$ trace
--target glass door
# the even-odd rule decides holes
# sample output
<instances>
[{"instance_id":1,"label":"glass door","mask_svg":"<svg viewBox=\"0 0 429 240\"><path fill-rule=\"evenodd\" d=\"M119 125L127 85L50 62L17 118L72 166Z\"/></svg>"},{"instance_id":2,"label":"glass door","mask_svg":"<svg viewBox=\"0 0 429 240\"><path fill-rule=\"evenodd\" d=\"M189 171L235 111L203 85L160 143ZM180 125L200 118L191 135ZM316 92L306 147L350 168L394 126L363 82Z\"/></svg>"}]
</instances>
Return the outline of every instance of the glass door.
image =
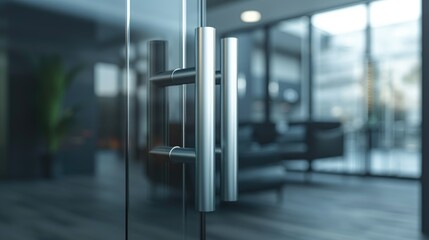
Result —
<instances>
[{"instance_id":1,"label":"glass door","mask_svg":"<svg viewBox=\"0 0 429 240\"><path fill-rule=\"evenodd\" d=\"M191 203L190 187L188 181L192 170L184 164L176 164L164 159L157 160L149 159L149 152L153 146L148 144L153 140L154 144L183 147L184 143L183 133L184 121L184 109L190 111L191 100L184 104L183 100L189 98L191 94L186 87L178 86L172 86L162 90L165 102L150 102L149 94L149 45L158 43L163 46L161 55L165 70L184 68L193 60L188 54L192 56L193 30L197 24L197 6L196 1L187 2L166 0L159 1L131 0L130 5L129 19L130 23L128 48L129 52L129 100L130 109L128 113L130 138L128 175L129 187L128 228L129 239L193 239L197 239L199 232L199 216L195 211L191 211ZM156 132L152 134L154 125L149 125L150 114L154 114L154 121L165 122L156 125ZM149 112L150 103L156 104L159 109Z\"/></svg>"},{"instance_id":2,"label":"glass door","mask_svg":"<svg viewBox=\"0 0 429 240\"><path fill-rule=\"evenodd\" d=\"M220 201L237 201L237 154L236 150L237 112L237 41L233 38L217 40L215 28L206 26L206 8L205 1L183 1L163 0L159 1L129 0L128 24L126 53L127 59L127 89L128 97L127 134L128 163L127 174L127 213L128 239L206 239L206 218L217 209Z\"/></svg>"},{"instance_id":3,"label":"glass door","mask_svg":"<svg viewBox=\"0 0 429 240\"><path fill-rule=\"evenodd\" d=\"M112 1L97 0L89 1L59 0L27 1L1 0L0 5L0 239L54 239L58 240L77 239L111 240L124 239L125 227L125 188L124 126L125 110L122 72L125 68L123 51L125 44L124 30L126 11L124 0Z\"/></svg>"},{"instance_id":4,"label":"glass door","mask_svg":"<svg viewBox=\"0 0 429 240\"><path fill-rule=\"evenodd\" d=\"M205 1L145 0L78 1L72 0L2 0L0 6L0 239L65 239L206 239L206 215L215 211L221 201L233 201L237 200L236 161L236 100L237 95L236 39L217 40L215 29L205 26Z\"/></svg>"}]
</instances>

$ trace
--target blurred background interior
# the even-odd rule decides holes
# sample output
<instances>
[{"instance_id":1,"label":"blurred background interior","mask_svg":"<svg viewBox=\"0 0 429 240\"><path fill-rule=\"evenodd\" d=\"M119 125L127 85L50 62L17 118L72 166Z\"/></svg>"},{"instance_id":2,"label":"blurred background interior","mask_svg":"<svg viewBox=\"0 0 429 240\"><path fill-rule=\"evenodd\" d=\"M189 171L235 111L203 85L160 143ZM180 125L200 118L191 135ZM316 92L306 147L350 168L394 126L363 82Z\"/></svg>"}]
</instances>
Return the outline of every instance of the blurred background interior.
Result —
<instances>
[{"instance_id":1,"label":"blurred background interior","mask_svg":"<svg viewBox=\"0 0 429 240\"><path fill-rule=\"evenodd\" d=\"M295 239L300 240L425 239L423 232L429 233L429 171L425 159L423 130L429 122L422 121L422 105L427 105L423 95L422 64L429 56L422 47L422 30L429 14L429 5L420 0L286 0L207 0L207 24L216 28L218 37L232 36L238 38L238 86L239 202L231 204L218 202L216 212L207 214L205 225L208 239ZM199 239L202 223L194 207L194 167L164 162L147 164L148 40L168 40L169 70L181 67L182 0L130 0L131 7L128 15L126 0L0 0L0 239L10 240L123 239L126 231L128 239ZM168 92L169 138L172 144L180 145L184 134L186 146L194 146L194 86L189 84L183 97L181 87L169 87ZM197 25L197 0L187 0L186 5L186 66L194 67L194 29ZM185 133L181 130L183 112L187 116ZM130 64L129 78L126 78L127 60ZM130 20L129 33L126 28L127 15ZM245 10L257 10L246 17ZM179 103L186 97L185 109ZM124 53L128 46L129 56Z\"/></svg>"}]
</instances>

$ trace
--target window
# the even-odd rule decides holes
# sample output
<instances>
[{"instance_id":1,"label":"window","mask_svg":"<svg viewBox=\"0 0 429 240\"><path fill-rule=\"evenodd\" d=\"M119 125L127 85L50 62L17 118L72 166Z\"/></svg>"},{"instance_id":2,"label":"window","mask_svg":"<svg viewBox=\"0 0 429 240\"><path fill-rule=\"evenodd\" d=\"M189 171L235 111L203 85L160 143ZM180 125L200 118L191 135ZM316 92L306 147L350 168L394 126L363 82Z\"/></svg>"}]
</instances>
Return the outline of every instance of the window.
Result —
<instances>
[{"instance_id":1,"label":"window","mask_svg":"<svg viewBox=\"0 0 429 240\"><path fill-rule=\"evenodd\" d=\"M363 131L366 121L365 72L365 27L367 23L365 4L322 13L314 15L312 19L313 29L313 85L313 115L315 120L341 121L345 132L345 159L335 159L331 162L327 161L316 162L315 168L321 170L335 170L353 172L363 172L362 164L364 148L363 147L364 135Z\"/></svg>"},{"instance_id":2,"label":"window","mask_svg":"<svg viewBox=\"0 0 429 240\"><path fill-rule=\"evenodd\" d=\"M308 17L302 17L295 19L282 21L270 29L270 74L269 91L271 102L271 113L270 120L277 123L298 120L304 120L308 114L308 75L306 70L308 65L308 50L307 46L308 36Z\"/></svg>"},{"instance_id":3,"label":"window","mask_svg":"<svg viewBox=\"0 0 429 240\"><path fill-rule=\"evenodd\" d=\"M101 97L115 97L119 92L119 69L116 65L107 63L97 63L95 66L95 92L96 96Z\"/></svg>"},{"instance_id":4,"label":"window","mask_svg":"<svg viewBox=\"0 0 429 240\"><path fill-rule=\"evenodd\" d=\"M238 116L240 122L261 122L265 120L264 116L265 110L264 106L265 88L265 62L264 39L264 30L255 30L257 31L245 32L231 35L238 38L239 45L238 46L238 98Z\"/></svg>"},{"instance_id":5,"label":"window","mask_svg":"<svg viewBox=\"0 0 429 240\"><path fill-rule=\"evenodd\" d=\"M421 30L420 25L421 9L419 0L391 0L387 1L378 1L370 4L371 46L372 46L371 63L374 70L374 96L371 115L374 123L372 136L374 145L371 150L371 172L375 174L420 177L420 169L421 95L421 80L420 71L421 67L420 50L421 44L420 40Z\"/></svg>"}]
</instances>

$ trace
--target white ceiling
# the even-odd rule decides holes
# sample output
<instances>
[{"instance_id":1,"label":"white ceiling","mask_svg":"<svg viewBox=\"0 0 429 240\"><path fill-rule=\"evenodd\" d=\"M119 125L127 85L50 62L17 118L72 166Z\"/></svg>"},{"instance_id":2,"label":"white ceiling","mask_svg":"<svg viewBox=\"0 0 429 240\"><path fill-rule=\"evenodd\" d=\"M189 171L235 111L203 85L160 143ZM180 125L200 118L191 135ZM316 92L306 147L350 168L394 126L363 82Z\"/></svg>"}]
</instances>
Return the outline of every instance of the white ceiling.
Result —
<instances>
[{"instance_id":1,"label":"white ceiling","mask_svg":"<svg viewBox=\"0 0 429 240\"><path fill-rule=\"evenodd\" d=\"M252 24L240 22L240 14L242 11L252 9L262 12L262 20L259 24L272 21L278 19L286 18L319 10L326 9L346 4L360 2L363 0L245 0L209 0L209 4L214 7L209 9L207 19L208 25L218 28L218 32L223 32L252 26ZM92 19L98 22L112 24L119 26L124 26L126 13L126 0L22 0L5 0L11 2L16 2L48 9L84 18ZM164 31L179 30L180 18L181 1L177 0L131 0L131 17L132 27L138 27L138 29L148 31ZM188 0L189 11L196 6L196 0Z\"/></svg>"},{"instance_id":2,"label":"white ceiling","mask_svg":"<svg viewBox=\"0 0 429 240\"><path fill-rule=\"evenodd\" d=\"M120 26L120 27L125 26L126 8L126 0L35 0L5 0L9 2L18 3L38 7L75 16L94 20L100 23L105 23ZM147 30L151 29L168 30L177 26L177 21L180 16L180 11L176 10L181 8L180 1L174 0L131 0L131 6L130 10L131 16L131 20L133 27L145 28Z\"/></svg>"},{"instance_id":3,"label":"white ceiling","mask_svg":"<svg viewBox=\"0 0 429 240\"><path fill-rule=\"evenodd\" d=\"M238 2L222 6L224 7L215 8L208 12L207 22L213 27L217 28L218 32L225 32L243 28L247 28L252 26L286 18L296 17L300 15L322 10L329 9L334 7L363 2L362 0L250 0L252 1ZM257 10L261 12L262 18L260 23L244 23L240 21L240 13L246 10Z\"/></svg>"}]
</instances>

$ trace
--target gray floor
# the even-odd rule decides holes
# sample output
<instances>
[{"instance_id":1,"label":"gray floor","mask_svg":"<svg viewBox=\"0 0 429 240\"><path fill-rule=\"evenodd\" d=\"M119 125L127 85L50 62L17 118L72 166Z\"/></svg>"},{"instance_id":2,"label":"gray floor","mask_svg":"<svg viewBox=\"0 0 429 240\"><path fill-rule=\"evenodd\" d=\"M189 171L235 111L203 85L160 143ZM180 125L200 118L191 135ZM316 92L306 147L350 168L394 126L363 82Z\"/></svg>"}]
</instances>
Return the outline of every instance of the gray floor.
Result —
<instances>
[{"instance_id":1,"label":"gray floor","mask_svg":"<svg viewBox=\"0 0 429 240\"><path fill-rule=\"evenodd\" d=\"M394 148L385 150L379 149L375 149L370 152L371 159L370 172L375 175L382 175L406 177L419 178L421 174L420 167L421 169L421 161L420 150L395 149ZM323 171L345 172L356 173L362 173L365 168L365 158L362 152L358 153L354 152L347 152L344 159L341 158L325 159L316 162L315 169ZM301 161L299 164L305 163ZM304 169L307 167L304 164Z\"/></svg>"},{"instance_id":2,"label":"gray floor","mask_svg":"<svg viewBox=\"0 0 429 240\"><path fill-rule=\"evenodd\" d=\"M386 240L419 240L424 239L419 232L419 182L409 181L314 175L312 183L304 184L300 174L287 174L289 180L284 190L283 201L279 203L276 194L270 191L241 196L239 204L220 206L216 212L207 215L207 225L208 239L251 239L338 240ZM124 178L123 163L111 155L105 153L98 156L98 169L96 177L67 177L53 181L19 182L0 182L0 240L39 240L124 239ZM139 165L131 167L130 190L130 239L182 239L182 211L178 199L161 194L156 197L150 196ZM189 207L186 218L188 239L196 239L198 234L198 215Z\"/></svg>"}]
</instances>

